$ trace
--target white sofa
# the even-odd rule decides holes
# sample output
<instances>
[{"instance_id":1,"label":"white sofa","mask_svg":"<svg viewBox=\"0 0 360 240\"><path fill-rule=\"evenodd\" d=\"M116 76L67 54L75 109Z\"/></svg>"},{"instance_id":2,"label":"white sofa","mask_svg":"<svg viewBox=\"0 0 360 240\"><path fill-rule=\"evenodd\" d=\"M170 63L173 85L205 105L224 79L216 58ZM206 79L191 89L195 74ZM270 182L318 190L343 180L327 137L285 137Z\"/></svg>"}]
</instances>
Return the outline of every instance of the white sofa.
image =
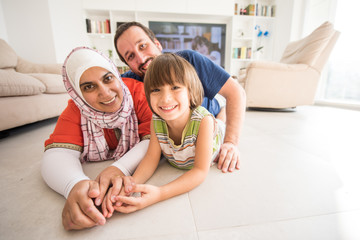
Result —
<instances>
[{"instance_id":1,"label":"white sofa","mask_svg":"<svg viewBox=\"0 0 360 240\"><path fill-rule=\"evenodd\" d=\"M260 61L251 62L246 70L246 75L239 79L244 82L247 99L247 107L252 108L268 108L272 109L291 108L302 105L309 105L313 104L317 88L321 73L340 34L341 33L334 29L333 24L329 22L325 22L306 37L297 41L289 43L284 52L280 62Z\"/></svg>"},{"instance_id":2,"label":"white sofa","mask_svg":"<svg viewBox=\"0 0 360 240\"><path fill-rule=\"evenodd\" d=\"M63 111L67 104L68 95L64 87L61 74L61 64L38 64L27 61L17 56L14 50L2 39L0 39L0 128L1 131L42 120L58 116Z\"/></svg>"}]
</instances>

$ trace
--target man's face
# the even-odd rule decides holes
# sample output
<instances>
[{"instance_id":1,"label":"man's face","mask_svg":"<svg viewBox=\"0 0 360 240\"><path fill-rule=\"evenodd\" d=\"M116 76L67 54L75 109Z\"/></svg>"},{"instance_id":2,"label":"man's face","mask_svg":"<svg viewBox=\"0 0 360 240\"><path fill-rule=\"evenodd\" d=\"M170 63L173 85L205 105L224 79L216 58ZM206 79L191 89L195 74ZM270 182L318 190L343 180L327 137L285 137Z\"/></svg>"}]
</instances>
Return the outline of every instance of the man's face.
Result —
<instances>
[{"instance_id":1,"label":"man's face","mask_svg":"<svg viewBox=\"0 0 360 240\"><path fill-rule=\"evenodd\" d=\"M161 54L162 48L161 44L155 39L155 43L151 41L151 40L141 28L136 26L132 26L124 32L118 39L116 43L116 47L121 55L129 66L132 71L136 74L143 78L151 61L157 56Z\"/></svg>"}]
</instances>

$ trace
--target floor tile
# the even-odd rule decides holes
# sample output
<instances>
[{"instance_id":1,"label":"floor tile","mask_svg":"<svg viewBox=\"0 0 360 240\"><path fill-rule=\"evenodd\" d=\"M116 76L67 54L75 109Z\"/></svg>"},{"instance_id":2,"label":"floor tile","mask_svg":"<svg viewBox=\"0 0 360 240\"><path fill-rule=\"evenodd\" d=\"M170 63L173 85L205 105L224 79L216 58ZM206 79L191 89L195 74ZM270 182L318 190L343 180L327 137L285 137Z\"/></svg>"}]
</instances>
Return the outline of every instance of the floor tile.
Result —
<instances>
[{"instance_id":1,"label":"floor tile","mask_svg":"<svg viewBox=\"0 0 360 240\"><path fill-rule=\"evenodd\" d=\"M317 240L321 239L332 240L336 240L340 239L347 240L355 240L360 239L360 231L358 224L360 221L360 211L355 212L349 212L332 214L298 219L290 219L285 221L281 221L255 225L213 230L199 232L199 240L220 240L224 239L233 240L237 239L246 240L265 240L269 239L284 240Z\"/></svg>"}]
</instances>

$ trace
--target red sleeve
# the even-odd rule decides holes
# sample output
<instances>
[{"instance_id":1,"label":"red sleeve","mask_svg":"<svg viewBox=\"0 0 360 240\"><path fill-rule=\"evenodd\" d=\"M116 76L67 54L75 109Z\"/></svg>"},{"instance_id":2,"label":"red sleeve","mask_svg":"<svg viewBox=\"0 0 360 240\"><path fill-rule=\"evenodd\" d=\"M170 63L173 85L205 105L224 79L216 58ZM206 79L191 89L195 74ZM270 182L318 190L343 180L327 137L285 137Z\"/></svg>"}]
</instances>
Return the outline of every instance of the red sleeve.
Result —
<instances>
[{"instance_id":1,"label":"red sleeve","mask_svg":"<svg viewBox=\"0 0 360 240\"><path fill-rule=\"evenodd\" d=\"M139 125L138 124L139 134L140 138L143 138L145 136L150 134L150 124L152 117L152 112L148 105L145 94L144 90L144 86L142 82L129 78L122 78L122 79L129 89L130 92L133 98L134 106L136 114L138 119Z\"/></svg>"},{"instance_id":2,"label":"red sleeve","mask_svg":"<svg viewBox=\"0 0 360 240\"><path fill-rule=\"evenodd\" d=\"M61 114L58 119L56 126L53 133L50 136L45 142L45 147L51 144L60 144L58 143L64 144L58 147L68 147L67 144L74 145L81 147L83 147L83 135L81 129L81 117L80 112L78 108L73 101L70 99L66 108Z\"/></svg>"}]
</instances>

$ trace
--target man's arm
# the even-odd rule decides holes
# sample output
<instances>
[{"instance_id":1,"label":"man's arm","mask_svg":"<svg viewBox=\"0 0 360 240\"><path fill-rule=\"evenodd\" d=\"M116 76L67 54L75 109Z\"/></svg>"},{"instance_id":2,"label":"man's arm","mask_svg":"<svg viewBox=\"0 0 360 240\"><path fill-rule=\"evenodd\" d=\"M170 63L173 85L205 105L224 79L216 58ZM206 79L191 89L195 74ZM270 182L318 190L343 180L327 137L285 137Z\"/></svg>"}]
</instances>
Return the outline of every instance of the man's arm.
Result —
<instances>
[{"instance_id":1,"label":"man's arm","mask_svg":"<svg viewBox=\"0 0 360 240\"><path fill-rule=\"evenodd\" d=\"M236 168L238 169L240 164L239 161L240 155L239 151L238 146L241 130L244 120L246 108L246 95L243 87L230 77L223 86L218 93L226 98L226 130L225 134L224 143L221 147L218 159L218 168L225 172L229 171L232 172Z\"/></svg>"}]
</instances>

